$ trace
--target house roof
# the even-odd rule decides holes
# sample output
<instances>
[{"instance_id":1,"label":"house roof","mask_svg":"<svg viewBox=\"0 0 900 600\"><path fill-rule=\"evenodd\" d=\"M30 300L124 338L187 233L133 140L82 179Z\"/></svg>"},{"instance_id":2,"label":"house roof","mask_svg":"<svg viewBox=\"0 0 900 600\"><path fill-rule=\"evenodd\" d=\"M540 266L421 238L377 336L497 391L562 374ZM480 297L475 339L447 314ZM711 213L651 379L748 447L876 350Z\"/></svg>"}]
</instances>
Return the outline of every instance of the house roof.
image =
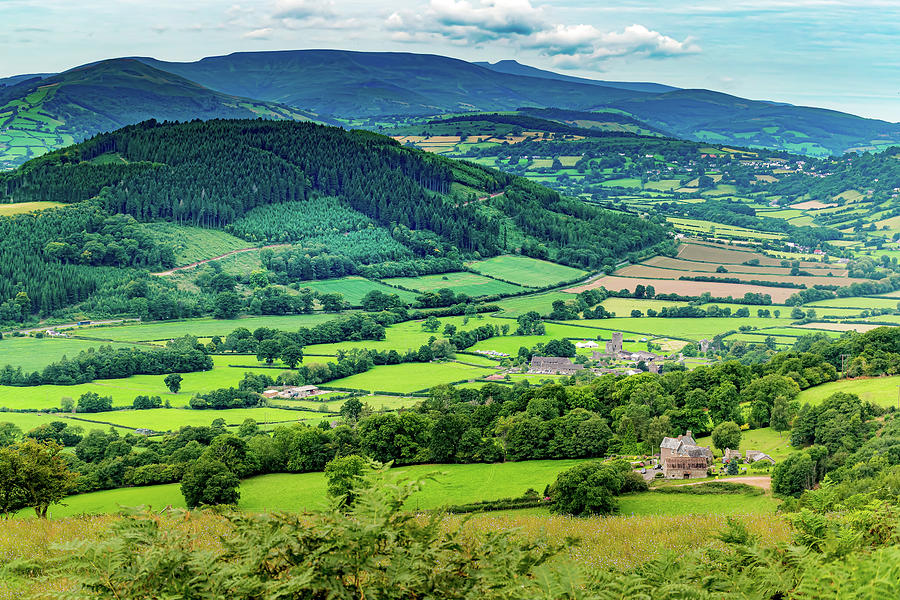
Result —
<instances>
[{"instance_id":1,"label":"house roof","mask_svg":"<svg viewBox=\"0 0 900 600\"><path fill-rule=\"evenodd\" d=\"M676 438L664 437L660 445L660 448L666 448L674 450L677 450L681 444L681 441Z\"/></svg>"}]
</instances>

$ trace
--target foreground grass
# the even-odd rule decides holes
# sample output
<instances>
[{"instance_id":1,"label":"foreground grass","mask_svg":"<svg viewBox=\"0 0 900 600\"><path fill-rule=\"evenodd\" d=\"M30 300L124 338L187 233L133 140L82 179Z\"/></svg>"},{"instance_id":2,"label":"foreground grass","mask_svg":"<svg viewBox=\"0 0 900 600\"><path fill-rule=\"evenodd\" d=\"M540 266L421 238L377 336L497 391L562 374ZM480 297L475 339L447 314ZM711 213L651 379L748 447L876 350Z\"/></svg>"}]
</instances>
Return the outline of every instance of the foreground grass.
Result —
<instances>
[{"instance_id":1,"label":"foreground grass","mask_svg":"<svg viewBox=\"0 0 900 600\"><path fill-rule=\"evenodd\" d=\"M622 569L633 568L666 553L711 544L721 544L713 538L726 525L723 515L628 516L579 518L544 514L491 514L466 516L444 516L442 526L449 531L462 527L473 535L509 529L522 538L561 545L571 538L577 538L555 561L561 564L569 559L578 567L591 570L607 568ZM43 522L16 520L0 522L0 559L5 564L15 560L44 560L59 556L65 551L56 545L83 540L100 540L119 517L105 515L90 517L76 517ZM163 526L169 529L190 532L195 550L220 548L220 535L226 531L225 519L211 512L196 511L162 518ZM0 577L0 600L49 595L70 589L73 583L64 577L48 578L21 574ZM734 517L745 525L751 534L768 544L788 540L789 530L786 521L774 515L742 514Z\"/></svg>"}]
</instances>

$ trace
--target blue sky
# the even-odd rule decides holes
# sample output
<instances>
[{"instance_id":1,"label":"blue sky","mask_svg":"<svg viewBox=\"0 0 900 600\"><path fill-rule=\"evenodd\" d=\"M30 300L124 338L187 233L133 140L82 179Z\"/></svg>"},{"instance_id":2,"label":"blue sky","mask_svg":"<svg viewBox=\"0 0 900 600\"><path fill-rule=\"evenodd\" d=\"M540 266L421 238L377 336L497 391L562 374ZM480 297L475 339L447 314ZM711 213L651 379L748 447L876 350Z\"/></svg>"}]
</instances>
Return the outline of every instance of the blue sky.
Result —
<instances>
[{"instance_id":1,"label":"blue sky","mask_svg":"<svg viewBox=\"0 0 900 600\"><path fill-rule=\"evenodd\" d=\"M34 72L54 72L103 58L144 54L165 60L190 60L237 51L325 48L439 53L467 60L512 60L575 75L614 80L653 81L684 87L705 87L745 97L832 108L866 116L900 122L900 0L618 0L614 2L567 0L393 0L387 3L358 0L240 0L234 3L209 0L154 1L122 0L0 0L0 76Z\"/></svg>"}]
</instances>

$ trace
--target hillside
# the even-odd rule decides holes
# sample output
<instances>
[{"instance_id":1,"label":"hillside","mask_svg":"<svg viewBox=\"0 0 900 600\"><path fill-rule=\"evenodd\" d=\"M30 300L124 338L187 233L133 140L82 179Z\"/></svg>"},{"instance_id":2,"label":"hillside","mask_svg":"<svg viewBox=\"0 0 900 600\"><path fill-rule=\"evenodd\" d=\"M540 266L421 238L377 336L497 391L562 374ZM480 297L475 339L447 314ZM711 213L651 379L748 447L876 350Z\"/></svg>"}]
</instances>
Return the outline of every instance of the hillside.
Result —
<instances>
[{"instance_id":1,"label":"hillside","mask_svg":"<svg viewBox=\"0 0 900 600\"><path fill-rule=\"evenodd\" d=\"M42 79L33 77L6 87L0 87L0 169L15 166L28 159L99 133L151 118L162 120L182 120L220 118L241 118L308 119L316 117L307 111L229 95L208 89L176 75L155 69L138 61L126 59L115 59L81 67Z\"/></svg>"},{"instance_id":2,"label":"hillside","mask_svg":"<svg viewBox=\"0 0 900 600\"><path fill-rule=\"evenodd\" d=\"M494 63L482 61L472 63L500 73L533 77L593 85L598 85L640 92L661 93L680 89L675 87L663 84L647 82L629 82L597 80L571 76L541 69L522 64L514 60L501 60Z\"/></svg>"},{"instance_id":3,"label":"hillside","mask_svg":"<svg viewBox=\"0 0 900 600\"><path fill-rule=\"evenodd\" d=\"M149 58L138 59L158 69L174 73L218 91L308 108L317 112L346 118L404 114L422 115L475 110L510 110L522 106L544 106L561 105L581 107L630 97L634 92L608 87L504 74L464 61L437 55L402 53L356 52L332 50L299 50L295 51L239 53L207 58L189 63L164 62Z\"/></svg>"},{"instance_id":4,"label":"hillside","mask_svg":"<svg viewBox=\"0 0 900 600\"><path fill-rule=\"evenodd\" d=\"M3 300L15 299L20 281L37 311L57 310L86 297L115 298L124 282L119 271L102 267L151 267L158 270L174 266L173 251L160 239L157 246L129 242L146 233L140 222L165 221L179 225L227 230L250 242L294 244L277 255L278 270L304 280L353 275L384 277L439 273L462 269L461 260L519 250L577 267L611 267L629 253L644 251L665 239L664 229L651 221L586 206L524 179L404 147L386 136L292 121L220 120L172 124L149 121L95 137L88 141L33 160L14 171L0 175L0 200L15 203L37 198L75 205L0 222L7 231L0 251L9 257L0 268L4 277ZM54 272L67 269L77 273L81 293L72 293ZM165 295L173 291L154 279L149 293ZM129 311L127 305L103 304L110 315ZM112 236L92 238L94 232ZM629 235L611 235L621 229Z\"/></svg>"},{"instance_id":5,"label":"hillside","mask_svg":"<svg viewBox=\"0 0 900 600\"><path fill-rule=\"evenodd\" d=\"M287 104L347 119L395 115L430 115L470 111L511 110L522 107L551 107L579 110L617 109L675 136L693 140L778 149L813 155L841 154L853 148L880 149L900 141L900 124L862 118L835 111L746 99L708 90L661 89L653 84L625 84L570 78L508 62L485 66L436 55L403 53L354 52L331 50L304 50L296 51L241 53L203 59L192 63L173 63L141 58L146 63L223 92Z\"/></svg>"}]
</instances>

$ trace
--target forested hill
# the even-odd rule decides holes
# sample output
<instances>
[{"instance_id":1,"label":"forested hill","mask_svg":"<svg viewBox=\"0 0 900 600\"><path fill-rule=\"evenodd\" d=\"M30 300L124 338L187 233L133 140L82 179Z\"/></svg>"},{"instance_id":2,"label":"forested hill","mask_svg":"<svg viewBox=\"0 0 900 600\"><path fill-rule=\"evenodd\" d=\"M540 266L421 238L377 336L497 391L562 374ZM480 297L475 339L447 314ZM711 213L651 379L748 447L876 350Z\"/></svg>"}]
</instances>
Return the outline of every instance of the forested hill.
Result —
<instances>
[{"instance_id":1,"label":"forested hill","mask_svg":"<svg viewBox=\"0 0 900 600\"><path fill-rule=\"evenodd\" d=\"M658 222L593 207L517 176L405 147L387 136L309 123L257 119L162 123L148 121L102 135L33 160L0 176L0 202L53 201L77 205L0 221L0 227L15 222L15 234L2 239L0 279L20 283L1 290L0 304L24 289L30 299L47 298L39 310L56 309L85 298L85 293L69 293L40 274L68 265L79 265L82 291L100 289L100 281L91 282L90 267L164 267L169 260L163 247L147 256L130 250L144 222L158 221L229 230L253 243L269 241L297 243L298 256L327 256L329 261L342 264L340 275L364 273L364 267L386 261L426 261L430 273L459 268L461 260L518 251L589 269L610 267L631 253L644 251L666 239L664 228ZM125 222L114 224L119 238L91 238L103 228L102 217L129 215L128 232L119 231ZM69 218L67 212L86 205L99 213L90 222ZM86 240L101 243L86 249Z\"/></svg>"}]
</instances>

